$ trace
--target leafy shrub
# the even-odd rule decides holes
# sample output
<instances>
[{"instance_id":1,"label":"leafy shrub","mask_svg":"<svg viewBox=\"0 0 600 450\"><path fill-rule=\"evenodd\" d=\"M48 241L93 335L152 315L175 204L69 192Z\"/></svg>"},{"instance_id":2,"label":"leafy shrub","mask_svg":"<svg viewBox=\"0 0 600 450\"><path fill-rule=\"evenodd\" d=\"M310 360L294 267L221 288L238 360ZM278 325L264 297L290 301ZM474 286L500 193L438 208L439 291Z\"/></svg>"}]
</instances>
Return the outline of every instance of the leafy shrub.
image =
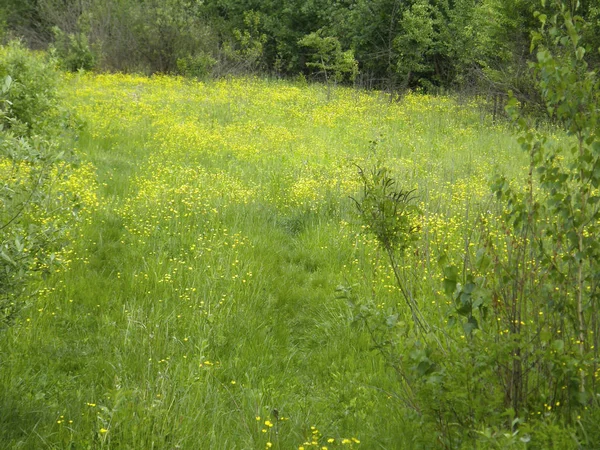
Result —
<instances>
[{"instance_id":1,"label":"leafy shrub","mask_svg":"<svg viewBox=\"0 0 600 450\"><path fill-rule=\"evenodd\" d=\"M57 98L58 74L43 55L30 52L19 41L13 41L0 49L0 82L5 86L0 96L1 103L0 108L0 127L4 130L10 130L15 135L20 137L47 132L51 129L56 127L60 117Z\"/></svg>"},{"instance_id":2,"label":"leafy shrub","mask_svg":"<svg viewBox=\"0 0 600 450\"><path fill-rule=\"evenodd\" d=\"M85 33L81 32L77 33L64 33L59 27L54 27L53 31L55 39L53 50L58 59L60 65L63 69L74 72L80 70L91 70L95 68L97 63L97 57L91 46Z\"/></svg>"},{"instance_id":3,"label":"leafy shrub","mask_svg":"<svg viewBox=\"0 0 600 450\"><path fill-rule=\"evenodd\" d=\"M297 42L300 46L311 50L310 61L306 63L307 68L315 71L314 75L322 75L327 83L333 82L334 83L342 82L346 79L353 81L356 77L358 73L358 64L355 59L353 50L342 51L342 46L337 38L329 36L323 37L323 33L321 30L308 34Z\"/></svg>"},{"instance_id":4,"label":"leafy shrub","mask_svg":"<svg viewBox=\"0 0 600 450\"><path fill-rule=\"evenodd\" d=\"M60 247L60 238L65 228L64 220L56 218L65 206L58 198L60 194L50 189L58 175L57 162L63 158L59 138L61 114L58 107L57 90L58 75L54 68L39 55L26 50L19 42L13 42L5 47L0 47L0 304L0 324L11 319L22 305L22 299L27 282L36 274L47 273L54 263L55 258L52 252Z\"/></svg>"},{"instance_id":5,"label":"leafy shrub","mask_svg":"<svg viewBox=\"0 0 600 450\"><path fill-rule=\"evenodd\" d=\"M256 11L250 10L243 13L243 27L232 29L232 38L223 43L219 53L219 63L218 65L219 75L224 75L248 72L252 72L259 68L264 54L264 47L268 37L262 32L262 16Z\"/></svg>"},{"instance_id":6,"label":"leafy shrub","mask_svg":"<svg viewBox=\"0 0 600 450\"><path fill-rule=\"evenodd\" d=\"M512 98L508 109L517 123L520 144L529 156L529 173L520 186L500 176L491 184L499 203L479 216L467 241L460 265L449 265L446 256L439 259L448 306L443 323L436 328L427 325L411 292L410 268L399 269L403 255L418 243L411 236L408 194L394 187L396 182L378 168L368 177L362 170L363 194L357 204L362 223L386 253L400 297L404 297L407 308L377 306L378 301L361 300L347 293L356 307L354 315L363 321L375 347L399 376L398 398L410 409L438 424L441 442L448 448L469 447L470 440L477 440L492 448L592 448L599 429L596 418L598 409L598 311L600 260L600 141L598 134L600 103L600 79L585 61L586 48L581 45L583 21L557 0L553 16L537 13L542 27L534 37L537 62L532 64L546 109L553 120L571 136L563 142L553 142L547 132L532 128L526 119L520 116L517 101ZM412 315L415 326L411 329L404 319Z\"/></svg>"},{"instance_id":7,"label":"leafy shrub","mask_svg":"<svg viewBox=\"0 0 600 450\"><path fill-rule=\"evenodd\" d=\"M201 52L200 54L193 56L192 55L177 59L177 67L178 71L181 75L203 79L210 75L212 69L217 61L208 54Z\"/></svg>"}]
</instances>

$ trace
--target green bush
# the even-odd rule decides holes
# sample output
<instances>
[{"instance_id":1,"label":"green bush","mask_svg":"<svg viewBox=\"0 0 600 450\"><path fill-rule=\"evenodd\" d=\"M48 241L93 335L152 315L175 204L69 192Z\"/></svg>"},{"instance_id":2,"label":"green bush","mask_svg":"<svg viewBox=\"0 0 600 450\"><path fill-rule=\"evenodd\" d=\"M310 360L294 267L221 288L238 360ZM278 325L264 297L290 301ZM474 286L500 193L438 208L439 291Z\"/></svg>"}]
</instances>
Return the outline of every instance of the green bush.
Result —
<instances>
[{"instance_id":1,"label":"green bush","mask_svg":"<svg viewBox=\"0 0 600 450\"><path fill-rule=\"evenodd\" d=\"M35 134L45 133L56 127L59 119L59 114L57 98L58 74L44 55L35 53L28 50L18 41L13 41L0 49L0 82L4 87L0 95L0 130L10 130L16 137L30 137Z\"/></svg>"},{"instance_id":2,"label":"green bush","mask_svg":"<svg viewBox=\"0 0 600 450\"><path fill-rule=\"evenodd\" d=\"M360 170L363 191L356 203L363 228L373 235L388 259L400 299L395 306L380 307L384 301L342 292L351 300L355 317L361 321L376 348L398 375L397 397L407 406L438 425L439 439L446 448L474 448L475 440L485 448L596 448L598 432L598 337L600 330L598 311L600 260L600 137L600 78L587 62L588 49L582 46L583 18L572 13L564 2L554 1L554 15L537 14L541 28L532 39L537 61L531 64L549 118L571 137L557 142L547 130L532 127L513 96L507 108L519 130L518 141L529 157L529 172L519 185L502 176L491 184L498 201L479 213L466 241L460 264L448 265L449 259L443 252L439 260L448 307L439 326L429 326L420 313L412 266L402 263L407 251L426 253L412 235L415 222L409 194L398 187L396 181L378 167L370 175Z\"/></svg>"},{"instance_id":3,"label":"green bush","mask_svg":"<svg viewBox=\"0 0 600 450\"><path fill-rule=\"evenodd\" d=\"M97 59L96 55L91 46L85 33L64 33L59 27L54 27L53 31L55 39L53 50L58 59L60 67L66 70L74 72L80 70L91 70L96 67Z\"/></svg>"},{"instance_id":4,"label":"green bush","mask_svg":"<svg viewBox=\"0 0 600 450\"><path fill-rule=\"evenodd\" d=\"M58 74L53 66L40 55L27 50L18 42L12 42L4 47L0 47L0 324L7 322L15 315L23 304L24 290L30 280L38 274L47 273L54 264L53 251L59 248L66 224L60 213L67 205L59 200L60 192L55 192L54 181L57 176L56 163L62 159L60 135L63 116L60 111L57 96ZM64 166L62 176L68 176L68 166Z\"/></svg>"},{"instance_id":5,"label":"green bush","mask_svg":"<svg viewBox=\"0 0 600 450\"><path fill-rule=\"evenodd\" d=\"M177 69L180 75L202 79L210 75L212 69L217 62L213 57L208 54L201 52L200 54L193 56L186 56L177 60Z\"/></svg>"}]
</instances>

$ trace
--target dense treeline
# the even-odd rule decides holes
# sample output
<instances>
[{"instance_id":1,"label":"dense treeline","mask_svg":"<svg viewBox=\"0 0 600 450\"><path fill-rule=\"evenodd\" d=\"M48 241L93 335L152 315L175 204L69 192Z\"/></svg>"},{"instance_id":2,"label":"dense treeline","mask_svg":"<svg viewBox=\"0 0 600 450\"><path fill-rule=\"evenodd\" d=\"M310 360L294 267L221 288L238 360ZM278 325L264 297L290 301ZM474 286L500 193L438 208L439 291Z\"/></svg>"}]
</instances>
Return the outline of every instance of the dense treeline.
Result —
<instances>
[{"instance_id":1,"label":"dense treeline","mask_svg":"<svg viewBox=\"0 0 600 450\"><path fill-rule=\"evenodd\" d=\"M292 76L302 73L317 79L353 81L363 87L383 88L390 91L419 87L429 91L457 89L489 94L505 93L510 88L526 101L533 97L535 91L526 64L531 58L530 47L531 33L538 28L539 22L534 16L535 11L546 12L551 6L529 0L175 0L9 0L0 12L7 36L21 36L33 47L53 47L67 69L94 68L105 70L175 73L202 77L256 71ZM600 43L600 7L592 0L570 0L571 7L589 23L584 33L584 46L594 50L591 62L597 62ZM355 61L357 70L353 70L348 63L349 59Z\"/></svg>"}]
</instances>

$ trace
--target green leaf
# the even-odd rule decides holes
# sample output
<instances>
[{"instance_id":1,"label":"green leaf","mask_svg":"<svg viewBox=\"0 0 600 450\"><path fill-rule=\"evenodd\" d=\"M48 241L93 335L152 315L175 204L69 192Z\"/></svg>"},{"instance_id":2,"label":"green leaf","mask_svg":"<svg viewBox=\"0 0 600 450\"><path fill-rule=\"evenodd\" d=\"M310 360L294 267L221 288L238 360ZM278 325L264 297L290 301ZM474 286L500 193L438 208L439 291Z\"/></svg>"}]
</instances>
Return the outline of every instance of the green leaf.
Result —
<instances>
[{"instance_id":1,"label":"green leaf","mask_svg":"<svg viewBox=\"0 0 600 450\"><path fill-rule=\"evenodd\" d=\"M448 263L448 258L446 254L442 254L438 259L438 264L441 269L444 270Z\"/></svg>"},{"instance_id":2,"label":"green leaf","mask_svg":"<svg viewBox=\"0 0 600 450\"><path fill-rule=\"evenodd\" d=\"M13 80L11 76L9 75L7 75L4 80L1 93L4 94L5 94L10 90Z\"/></svg>"},{"instance_id":3,"label":"green leaf","mask_svg":"<svg viewBox=\"0 0 600 450\"><path fill-rule=\"evenodd\" d=\"M538 13L538 19L542 25L543 26L544 26L547 20L547 16L544 14L542 14Z\"/></svg>"},{"instance_id":4,"label":"green leaf","mask_svg":"<svg viewBox=\"0 0 600 450\"><path fill-rule=\"evenodd\" d=\"M393 328L397 324L398 320L398 314L394 314L389 316L386 318L386 324L389 328Z\"/></svg>"},{"instance_id":5,"label":"green leaf","mask_svg":"<svg viewBox=\"0 0 600 450\"><path fill-rule=\"evenodd\" d=\"M549 342L552 337L552 335L549 331L545 330L540 333L540 341L544 343L547 342Z\"/></svg>"},{"instance_id":6,"label":"green leaf","mask_svg":"<svg viewBox=\"0 0 600 450\"><path fill-rule=\"evenodd\" d=\"M473 330L477 329L479 328L477 320L472 316L463 324L463 329L467 335L471 335Z\"/></svg>"},{"instance_id":7,"label":"green leaf","mask_svg":"<svg viewBox=\"0 0 600 450\"><path fill-rule=\"evenodd\" d=\"M422 361L417 365L417 372L420 376L424 376L429 374L433 372L435 366L430 360L426 359Z\"/></svg>"},{"instance_id":8,"label":"green leaf","mask_svg":"<svg viewBox=\"0 0 600 450\"><path fill-rule=\"evenodd\" d=\"M456 280L444 279L443 282L444 290L445 294L450 296L455 292L457 284Z\"/></svg>"},{"instance_id":9,"label":"green leaf","mask_svg":"<svg viewBox=\"0 0 600 450\"><path fill-rule=\"evenodd\" d=\"M458 296L459 304L457 310L458 313L464 316L470 315L472 311L471 295L468 293L464 292L463 291L459 297Z\"/></svg>"},{"instance_id":10,"label":"green leaf","mask_svg":"<svg viewBox=\"0 0 600 450\"><path fill-rule=\"evenodd\" d=\"M564 341L559 339L552 342L552 349L559 352L562 352L564 348Z\"/></svg>"},{"instance_id":11,"label":"green leaf","mask_svg":"<svg viewBox=\"0 0 600 450\"><path fill-rule=\"evenodd\" d=\"M547 50L542 50L538 52L536 56L539 63L543 64L548 62L553 58Z\"/></svg>"},{"instance_id":12,"label":"green leaf","mask_svg":"<svg viewBox=\"0 0 600 450\"><path fill-rule=\"evenodd\" d=\"M574 397L579 404L583 406L587 404L588 402L589 397L587 393L588 392L582 392L580 391L576 393Z\"/></svg>"},{"instance_id":13,"label":"green leaf","mask_svg":"<svg viewBox=\"0 0 600 450\"><path fill-rule=\"evenodd\" d=\"M16 236L15 239L15 247L20 253L23 251L24 247L24 245L22 244L20 239L19 236Z\"/></svg>"},{"instance_id":14,"label":"green leaf","mask_svg":"<svg viewBox=\"0 0 600 450\"><path fill-rule=\"evenodd\" d=\"M445 277L443 281L444 290L447 295L452 295L456 289L458 281L458 268L454 266L447 266L443 269L444 277Z\"/></svg>"},{"instance_id":15,"label":"green leaf","mask_svg":"<svg viewBox=\"0 0 600 450\"><path fill-rule=\"evenodd\" d=\"M458 268L455 266L446 266L443 271L445 278L451 280L456 281L458 278Z\"/></svg>"},{"instance_id":16,"label":"green leaf","mask_svg":"<svg viewBox=\"0 0 600 450\"><path fill-rule=\"evenodd\" d=\"M491 262L491 261L484 248L479 248L476 254L475 264L475 268L481 272L482 272L486 271L489 266Z\"/></svg>"},{"instance_id":17,"label":"green leaf","mask_svg":"<svg viewBox=\"0 0 600 450\"><path fill-rule=\"evenodd\" d=\"M16 266L16 264L4 251L0 251L0 257L6 261L10 264L14 266Z\"/></svg>"},{"instance_id":18,"label":"green leaf","mask_svg":"<svg viewBox=\"0 0 600 450\"><path fill-rule=\"evenodd\" d=\"M489 291L486 289L481 287L477 287L472 294L473 297L472 306L473 309L478 309L488 301L491 297Z\"/></svg>"}]
</instances>

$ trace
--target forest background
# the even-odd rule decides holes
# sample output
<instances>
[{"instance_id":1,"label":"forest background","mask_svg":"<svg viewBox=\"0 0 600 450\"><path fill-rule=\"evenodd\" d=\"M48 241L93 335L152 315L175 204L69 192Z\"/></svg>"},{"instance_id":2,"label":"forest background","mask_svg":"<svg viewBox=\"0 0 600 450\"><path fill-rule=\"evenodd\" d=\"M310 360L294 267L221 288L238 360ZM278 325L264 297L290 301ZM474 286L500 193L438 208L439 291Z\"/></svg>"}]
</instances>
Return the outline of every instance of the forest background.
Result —
<instances>
[{"instance_id":1,"label":"forest background","mask_svg":"<svg viewBox=\"0 0 600 450\"><path fill-rule=\"evenodd\" d=\"M540 98L527 65L532 59L531 34L540 26L533 12L551 13L552 6L529 0L148 0L6 0L0 10L0 22L9 35L23 37L32 48L53 48L68 70L91 69L143 73L167 73L203 77L258 72L288 77L300 74L314 79L351 82L361 87L391 91L420 88L431 93L457 91L484 94L492 98L512 90L522 103L539 103ZM592 0L571 1L567 2L572 15L578 5L577 13L588 24L582 32L582 46L600 48L600 6ZM588 63L595 67L600 60L595 51Z\"/></svg>"}]
</instances>

